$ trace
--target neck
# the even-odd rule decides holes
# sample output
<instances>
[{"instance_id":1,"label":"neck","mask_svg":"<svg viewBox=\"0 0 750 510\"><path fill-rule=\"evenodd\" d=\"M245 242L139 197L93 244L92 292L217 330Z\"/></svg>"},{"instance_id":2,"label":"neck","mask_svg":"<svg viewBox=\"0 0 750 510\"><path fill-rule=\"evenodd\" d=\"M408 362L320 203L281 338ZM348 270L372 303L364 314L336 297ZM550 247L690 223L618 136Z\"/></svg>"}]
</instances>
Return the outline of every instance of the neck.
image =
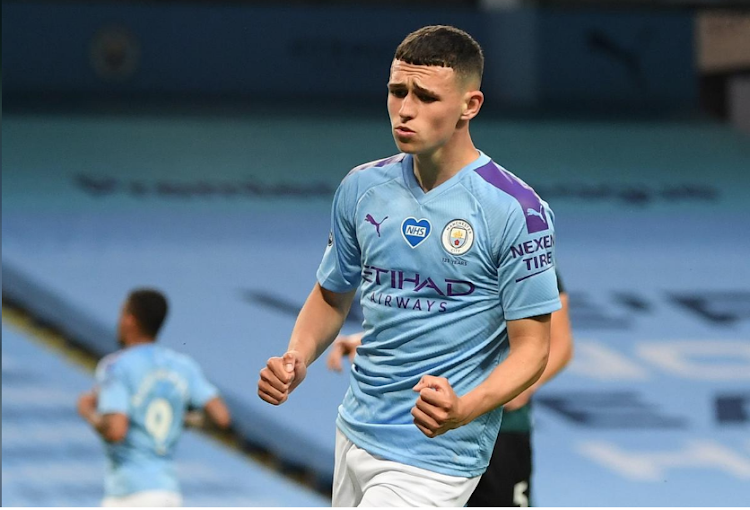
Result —
<instances>
[{"instance_id":1,"label":"neck","mask_svg":"<svg viewBox=\"0 0 750 510\"><path fill-rule=\"evenodd\" d=\"M154 339L146 336L139 335L137 336L133 336L127 339L124 346L128 347L145 344L153 343Z\"/></svg>"},{"instance_id":2,"label":"neck","mask_svg":"<svg viewBox=\"0 0 750 510\"><path fill-rule=\"evenodd\" d=\"M414 155L414 174L422 189L427 192L445 182L455 175L464 167L475 160L479 154L466 130L464 133L457 133L456 139L433 151Z\"/></svg>"}]
</instances>

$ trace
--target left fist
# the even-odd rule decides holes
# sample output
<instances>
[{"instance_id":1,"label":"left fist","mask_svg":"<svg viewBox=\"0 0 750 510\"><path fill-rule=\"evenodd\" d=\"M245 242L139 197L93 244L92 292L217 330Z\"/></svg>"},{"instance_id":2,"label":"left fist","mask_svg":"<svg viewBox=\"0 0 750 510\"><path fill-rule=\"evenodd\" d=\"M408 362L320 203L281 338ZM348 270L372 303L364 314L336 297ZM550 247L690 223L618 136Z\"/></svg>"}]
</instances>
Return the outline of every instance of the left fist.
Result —
<instances>
[{"instance_id":1,"label":"left fist","mask_svg":"<svg viewBox=\"0 0 750 510\"><path fill-rule=\"evenodd\" d=\"M97 403L97 395L93 392L87 392L80 395L77 404L77 410L80 415L85 418L88 414L96 409Z\"/></svg>"},{"instance_id":2,"label":"left fist","mask_svg":"<svg viewBox=\"0 0 750 510\"><path fill-rule=\"evenodd\" d=\"M415 424L426 436L433 438L462 425L464 416L461 405L461 401L454 391L446 378L425 375L413 389L420 394L411 412Z\"/></svg>"}]
</instances>

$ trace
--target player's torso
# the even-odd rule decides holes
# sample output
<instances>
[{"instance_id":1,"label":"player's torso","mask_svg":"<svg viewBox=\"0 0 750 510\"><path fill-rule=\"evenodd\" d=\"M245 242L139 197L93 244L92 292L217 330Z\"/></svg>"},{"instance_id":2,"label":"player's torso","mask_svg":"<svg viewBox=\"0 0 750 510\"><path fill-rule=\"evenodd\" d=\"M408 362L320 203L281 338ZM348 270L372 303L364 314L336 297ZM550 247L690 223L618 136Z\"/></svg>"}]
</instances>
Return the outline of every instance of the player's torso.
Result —
<instances>
[{"instance_id":1,"label":"player's torso","mask_svg":"<svg viewBox=\"0 0 750 510\"><path fill-rule=\"evenodd\" d=\"M125 360L126 383L130 392L129 413L130 427L122 454L127 458L123 460L141 463L169 458L181 433L184 415L190 391L188 374L176 353L158 346L149 346L132 353L131 357Z\"/></svg>"},{"instance_id":2,"label":"player's torso","mask_svg":"<svg viewBox=\"0 0 750 510\"><path fill-rule=\"evenodd\" d=\"M481 205L465 183L471 176L464 173L428 193L416 189L408 174L371 187L361 195L357 205L355 223L362 264L361 299L368 334L365 338L359 367L364 374L368 369L380 376L387 372L391 381L420 371L424 373L444 370L454 362L458 350L471 349L472 343L486 342L503 325L498 290L498 263ZM398 368L384 368L392 356L398 356Z\"/></svg>"},{"instance_id":3,"label":"player's torso","mask_svg":"<svg viewBox=\"0 0 750 510\"><path fill-rule=\"evenodd\" d=\"M525 306L523 295L514 284L526 281L545 268L533 268L532 251L545 240L525 239L525 228L549 227L544 211L533 191L514 176L483 156L429 193L424 193L415 180L409 156L400 161L400 173L388 162L380 171L364 168L357 182L357 206L351 214L361 263L361 303L363 308L365 335L352 367L350 388L340 409L338 425L357 446L389 459L456 476L475 476L483 471L501 422L499 408L451 432L428 440L414 425L411 413L416 398L413 388L424 374L445 377L458 395L466 394L487 378L508 352L506 315ZM539 215L544 226L533 224Z\"/></svg>"},{"instance_id":4,"label":"player's torso","mask_svg":"<svg viewBox=\"0 0 750 510\"><path fill-rule=\"evenodd\" d=\"M182 432L184 415L190 391L188 374L178 354L156 345L144 345L129 349L117 360L118 368L129 395L128 411L129 427L125 441L108 445L107 450L110 466L105 481L105 493L109 496L122 496L146 490L162 490L179 491L179 486L172 458L175 446Z\"/></svg>"}]
</instances>

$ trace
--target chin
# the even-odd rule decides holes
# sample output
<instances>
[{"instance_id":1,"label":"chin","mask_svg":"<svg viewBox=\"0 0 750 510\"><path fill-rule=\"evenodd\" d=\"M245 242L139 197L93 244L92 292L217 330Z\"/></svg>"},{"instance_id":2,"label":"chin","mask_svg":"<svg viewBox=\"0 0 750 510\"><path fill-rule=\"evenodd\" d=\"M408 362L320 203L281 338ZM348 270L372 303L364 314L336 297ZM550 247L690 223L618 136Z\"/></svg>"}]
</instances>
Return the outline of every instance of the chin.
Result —
<instances>
[{"instance_id":1,"label":"chin","mask_svg":"<svg viewBox=\"0 0 750 510\"><path fill-rule=\"evenodd\" d=\"M414 144L407 143L401 142L397 139L395 139L396 146L400 152L413 155L418 153L418 151Z\"/></svg>"}]
</instances>

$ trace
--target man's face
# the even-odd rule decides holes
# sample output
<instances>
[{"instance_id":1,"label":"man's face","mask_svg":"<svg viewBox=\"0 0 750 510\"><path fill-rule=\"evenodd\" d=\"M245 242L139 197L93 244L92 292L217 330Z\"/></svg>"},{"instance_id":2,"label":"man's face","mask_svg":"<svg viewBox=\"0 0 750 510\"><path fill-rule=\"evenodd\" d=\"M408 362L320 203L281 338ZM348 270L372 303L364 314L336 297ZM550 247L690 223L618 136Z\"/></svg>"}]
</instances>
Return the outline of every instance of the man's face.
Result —
<instances>
[{"instance_id":1,"label":"man's face","mask_svg":"<svg viewBox=\"0 0 750 510\"><path fill-rule=\"evenodd\" d=\"M412 154L422 154L432 152L446 144L453 135L462 114L466 91L452 68L436 66L412 65L399 60L393 60L388 85L388 109L395 141L400 151Z\"/></svg>"}]
</instances>

